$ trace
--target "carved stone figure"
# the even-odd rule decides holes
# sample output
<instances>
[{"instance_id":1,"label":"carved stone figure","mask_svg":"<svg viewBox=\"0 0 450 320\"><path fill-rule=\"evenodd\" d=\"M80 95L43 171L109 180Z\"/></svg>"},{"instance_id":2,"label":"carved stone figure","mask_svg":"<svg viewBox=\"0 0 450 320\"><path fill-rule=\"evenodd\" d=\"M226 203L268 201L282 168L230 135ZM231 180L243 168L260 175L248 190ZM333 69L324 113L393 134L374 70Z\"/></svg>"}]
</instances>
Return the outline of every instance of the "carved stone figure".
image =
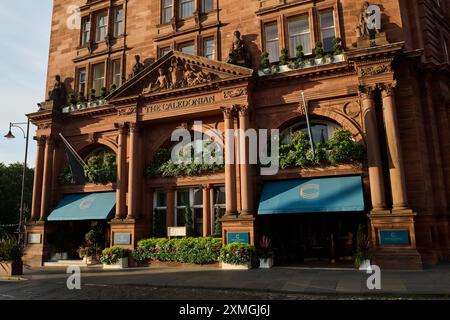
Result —
<instances>
[{"instance_id":1,"label":"carved stone figure","mask_svg":"<svg viewBox=\"0 0 450 320\"><path fill-rule=\"evenodd\" d=\"M364 1L361 8L359 15L359 18L357 27L355 28L356 34L358 38L367 38L371 36L371 34L378 34L380 31L375 25L371 31L370 25L371 27L371 12L369 12L369 9L370 5L368 1Z\"/></svg>"},{"instance_id":2,"label":"carved stone figure","mask_svg":"<svg viewBox=\"0 0 450 320\"><path fill-rule=\"evenodd\" d=\"M171 86L169 86L173 89L179 88L183 86L184 74L184 68L182 64L180 63L176 57L173 57L171 61L171 66L169 69L171 77Z\"/></svg>"},{"instance_id":3,"label":"carved stone figure","mask_svg":"<svg viewBox=\"0 0 450 320\"><path fill-rule=\"evenodd\" d=\"M250 67L250 63L246 52L245 43L241 37L241 33L239 31L235 31L234 33L234 37L231 50L230 50L228 63L242 66L246 67Z\"/></svg>"},{"instance_id":4,"label":"carved stone figure","mask_svg":"<svg viewBox=\"0 0 450 320\"><path fill-rule=\"evenodd\" d=\"M139 55L135 55L135 65L133 67L132 71L132 75L129 77L133 77L136 76L139 72L143 70L145 66L140 62L140 58L141 59Z\"/></svg>"},{"instance_id":5,"label":"carved stone figure","mask_svg":"<svg viewBox=\"0 0 450 320\"><path fill-rule=\"evenodd\" d=\"M187 64L185 67L186 70L184 74L184 82L186 86L193 86L207 82L213 80L211 74L207 75L201 70L195 70L193 66Z\"/></svg>"},{"instance_id":6,"label":"carved stone figure","mask_svg":"<svg viewBox=\"0 0 450 320\"><path fill-rule=\"evenodd\" d=\"M156 88L163 89L167 89L169 86L169 82L167 77L163 69L159 67L158 71L159 75L155 84Z\"/></svg>"},{"instance_id":7,"label":"carved stone figure","mask_svg":"<svg viewBox=\"0 0 450 320\"><path fill-rule=\"evenodd\" d=\"M55 78L55 83L50 95L50 100L54 101L56 108L58 108L66 104L67 102L67 92L64 83L61 82L61 79L60 75L56 75Z\"/></svg>"}]
</instances>

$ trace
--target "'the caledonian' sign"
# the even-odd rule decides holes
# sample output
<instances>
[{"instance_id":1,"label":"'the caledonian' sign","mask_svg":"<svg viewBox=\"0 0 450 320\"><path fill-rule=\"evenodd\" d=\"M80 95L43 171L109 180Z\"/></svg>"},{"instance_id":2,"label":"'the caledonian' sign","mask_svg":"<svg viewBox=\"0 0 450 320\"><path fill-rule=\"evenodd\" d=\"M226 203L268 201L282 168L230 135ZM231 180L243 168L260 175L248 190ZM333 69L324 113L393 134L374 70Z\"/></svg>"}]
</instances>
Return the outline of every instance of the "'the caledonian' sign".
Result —
<instances>
[{"instance_id":1,"label":"'the caledonian' sign","mask_svg":"<svg viewBox=\"0 0 450 320\"><path fill-rule=\"evenodd\" d=\"M144 112L147 113L170 111L189 108L201 106L211 104L216 102L216 98L215 95L209 95L209 96L189 98L176 101L171 101L169 102L150 105L144 107Z\"/></svg>"}]
</instances>

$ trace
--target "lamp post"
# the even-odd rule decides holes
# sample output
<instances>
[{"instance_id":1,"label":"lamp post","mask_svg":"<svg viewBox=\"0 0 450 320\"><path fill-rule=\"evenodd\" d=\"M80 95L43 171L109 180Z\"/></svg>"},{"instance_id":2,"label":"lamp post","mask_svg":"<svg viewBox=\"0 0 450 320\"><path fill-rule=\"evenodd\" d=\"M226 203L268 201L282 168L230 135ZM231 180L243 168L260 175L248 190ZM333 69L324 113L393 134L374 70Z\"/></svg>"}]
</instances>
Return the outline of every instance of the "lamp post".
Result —
<instances>
[{"instance_id":1,"label":"lamp post","mask_svg":"<svg viewBox=\"0 0 450 320\"><path fill-rule=\"evenodd\" d=\"M22 132L26 141L25 152L25 157L23 165L22 182L21 191L21 195L20 212L18 228L18 241L21 246L22 242L23 228L24 204L25 180L27 165L29 135L30 121L29 118L27 122L10 123L9 129L8 133L4 137L10 140L16 138L12 133L11 128L19 128ZM26 125L26 132L22 127Z\"/></svg>"}]
</instances>

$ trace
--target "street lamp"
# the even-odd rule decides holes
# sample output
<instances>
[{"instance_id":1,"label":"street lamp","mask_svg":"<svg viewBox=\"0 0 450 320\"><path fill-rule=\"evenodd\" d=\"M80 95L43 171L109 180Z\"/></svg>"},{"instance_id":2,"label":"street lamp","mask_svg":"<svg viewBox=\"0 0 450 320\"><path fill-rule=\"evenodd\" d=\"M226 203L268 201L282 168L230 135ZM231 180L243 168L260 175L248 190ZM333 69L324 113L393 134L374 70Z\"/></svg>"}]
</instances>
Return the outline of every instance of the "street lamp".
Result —
<instances>
[{"instance_id":1,"label":"street lamp","mask_svg":"<svg viewBox=\"0 0 450 320\"><path fill-rule=\"evenodd\" d=\"M13 134L11 130L13 128L19 128L22 132L26 141L25 150L25 157L23 166L22 181L21 197L20 212L18 228L18 241L21 246L22 242L23 228L24 204L25 180L27 165L28 149L29 137L29 133L30 121L29 118L27 122L10 123L9 130L7 134L4 137L9 140L16 138ZM23 126L26 125L26 132L21 126Z\"/></svg>"}]
</instances>

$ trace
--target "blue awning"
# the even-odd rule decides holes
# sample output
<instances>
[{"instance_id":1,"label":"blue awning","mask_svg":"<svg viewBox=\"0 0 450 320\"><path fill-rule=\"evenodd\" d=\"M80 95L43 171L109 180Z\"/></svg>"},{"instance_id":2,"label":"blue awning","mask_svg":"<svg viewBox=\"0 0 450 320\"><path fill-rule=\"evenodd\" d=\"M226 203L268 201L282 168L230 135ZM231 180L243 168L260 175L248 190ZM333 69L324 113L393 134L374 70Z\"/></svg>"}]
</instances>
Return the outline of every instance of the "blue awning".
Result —
<instances>
[{"instance_id":1,"label":"blue awning","mask_svg":"<svg viewBox=\"0 0 450 320\"><path fill-rule=\"evenodd\" d=\"M90 193L66 195L59 203L57 207L48 217L47 221L71 221L94 220L105 220L113 218L116 200L116 192L103 192L101 193Z\"/></svg>"},{"instance_id":2,"label":"blue awning","mask_svg":"<svg viewBox=\"0 0 450 320\"><path fill-rule=\"evenodd\" d=\"M327 212L346 212L365 211L362 180L361 176L346 177L319 178L311 179L301 179L267 182L265 183L258 210L258 214L262 215L275 214L314 213Z\"/></svg>"}]
</instances>

